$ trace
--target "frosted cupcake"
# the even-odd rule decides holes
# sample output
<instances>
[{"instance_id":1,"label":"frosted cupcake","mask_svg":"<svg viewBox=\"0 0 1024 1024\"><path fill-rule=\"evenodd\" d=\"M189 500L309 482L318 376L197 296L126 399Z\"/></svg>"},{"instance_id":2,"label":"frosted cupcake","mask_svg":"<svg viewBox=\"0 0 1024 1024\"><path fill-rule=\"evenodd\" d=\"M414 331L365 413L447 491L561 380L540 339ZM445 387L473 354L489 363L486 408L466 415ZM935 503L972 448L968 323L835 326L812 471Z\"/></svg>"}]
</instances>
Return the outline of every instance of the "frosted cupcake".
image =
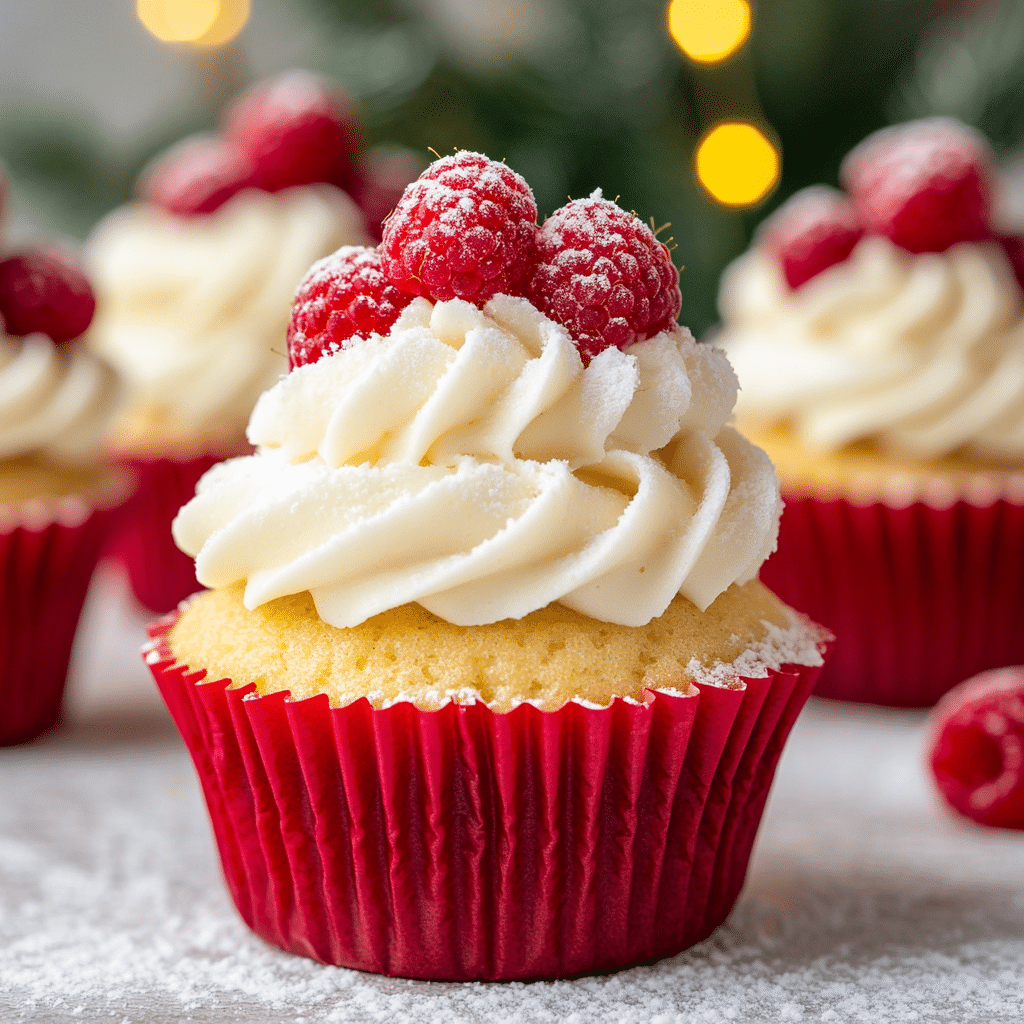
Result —
<instances>
[{"instance_id":1,"label":"frosted cupcake","mask_svg":"<svg viewBox=\"0 0 1024 1024\"><path fill-rule=\"evenodd\" d=\"M102 462L102 445L116 404L116 382L112 370L90 355L76 339L88 325L95 305L87 282L64 254L25 251L0 260L0 577L0 745L30 740L55 722L59 713L72 643L87 589L114 506L124 495L124 482Z\"/></svg>"},{"instance_id":2,"label":"frosted cupcake","mask_svg":"<svg viewBox=\"0 0 1024 1024\"><path fill-rule=\"evenodd\" d=\"M846 159L842 172L850 197L822 188L798 194L768 222L752 249L725 272L719 297L724 327L720 336L742 384L737 409L741 429L767 450L778 468L787 505L778 551L765 567L764 579L782 597L834 629L839 640L817 691L828 696L906 706L929 705L956 682L981 670L1024 660L1024 636L1016 625L1024 606L1024 298L1007 247L988 227L989 166L986 145L965 127L942 120L909 124L874 135Z\"/></svg>"},{"instance_id":3,"label":"frosted cupcake","mask_svg":"<svg viewBox=\"0 0 1024 1024\"><path fill-rule=\"evenodd\" d=\"M406 192L377 250L347 248L315 266L298 291L290 331L291 372L260 399L248 426L256 453L213 468L175 521L174 533L209 588L156 628L148 660L192 754L204 787L229 886L244 919L269 942L325 962L422 978L527 978L604 970L673 953L713 931L736 899L778 754L818 671L826 634L761 587L755 574L774 543L780 500L768 458L728 426L736 382L724 357L675 325L680 295L668 252L637 219L597 196L557 211L539 230L530 188L512 170L476 154L460 153L433 164Z\"/></svg>"},{"instance_id":4,"label":"frosted cupcake","mask_svg":"<svg viewBox=\"0 0 1024 1024\"><path fill-rule=\"evenodd\" d=\"M367 239L363 215L339 184L355 177L352 118L320 80L293 73L242 96L229 115L224 136L191 138L170 151L143 175L145 199L115 212L96 229L86 250L100 304L89 338L90 347L115 366L126 382L127 400L112 437L113 451L136 472L140 482L113 548L126 565L136 597L149 608L164 612L198 588L192 566L169 542L170 521L204 471L221 458L247 450L244 427L257 397L287 369L285 331L293 291L310 264L345 243L359 243Z\"/></svg>"}]
</instances>

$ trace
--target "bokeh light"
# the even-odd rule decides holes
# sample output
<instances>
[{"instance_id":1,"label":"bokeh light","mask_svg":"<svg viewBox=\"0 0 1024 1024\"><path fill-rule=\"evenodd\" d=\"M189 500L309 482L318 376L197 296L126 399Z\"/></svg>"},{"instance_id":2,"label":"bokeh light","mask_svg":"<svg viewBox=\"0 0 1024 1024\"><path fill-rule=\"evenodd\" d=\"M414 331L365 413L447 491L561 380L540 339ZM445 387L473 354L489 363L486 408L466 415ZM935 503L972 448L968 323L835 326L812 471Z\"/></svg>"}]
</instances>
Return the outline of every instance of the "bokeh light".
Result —
<instances>
[{"instance_id":1,"label":"bokeh light","mask_svg":"<svg viewBox=\"0 0 1024 1024\"><path fill-rule=\"evenodd\" d=\"M698 180L716 201L726 206L747 206L758 202L770 192L779 179L781 160L777 147L755 126L741 122L727 122L718 125L705 135L697 147L695 163Z\"/></svg>"},{"instance_id":2,"label":"bokeh light","mask_svg":"<svg viewBox=\"0 0 1024 1024\"><path fill-rule=\"evenodd\" d=\"M228 42L238 34L247 22L250 14L250 0L136 0L136 11L140 21L156 38L166 42L190 42L202 45L218 45Z\"/></svg>"},{"instance_id":3,"label":"bokeh light","mask_svg":"<svg viewBox=\"0 0 1024 1024\"><path fill-rule=\"evenodd\" d=\"M751 10L747 0L671 0L668 10L668 29L677 44L690 59L702 63L714 63L724 60L742 46L751 32Z\"/></svg>"}]
</instances>

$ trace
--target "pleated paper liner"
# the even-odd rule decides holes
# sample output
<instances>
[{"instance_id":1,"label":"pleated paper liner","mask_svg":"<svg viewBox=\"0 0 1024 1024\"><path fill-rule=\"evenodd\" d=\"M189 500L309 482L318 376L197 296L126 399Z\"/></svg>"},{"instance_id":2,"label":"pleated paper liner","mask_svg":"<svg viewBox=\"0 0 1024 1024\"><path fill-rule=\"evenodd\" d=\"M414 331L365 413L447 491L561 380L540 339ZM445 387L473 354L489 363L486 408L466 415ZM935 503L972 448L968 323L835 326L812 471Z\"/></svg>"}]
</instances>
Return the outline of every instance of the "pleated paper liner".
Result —
<instances>
[{"instance_id":1,"label":"pleated paper liner","mask_svg":"<svg viewBox=\"0 0 1024 1024\"><path fill-rule=\"evenodd\" d=\"M123 464L136 478L136 490L119 512L118 521L104 555L120 562L125 569L133 592L140 604L154 613L168 613L187 597L203 588L195 577L194 560L178 549L171 535L171 524L181 507L194 496L197 482L206 471L227 456L210 454L182 460L168 458L123 460Z\"/></svg>"},{"instance_id":2,"label":"pleated paper liner","mask_svg":"<svg viewBox=\"0 0 1024 1024\"><path fill-rule=\"evenodd\" d=\"M29 502L16 511L0 507L0 746L32 740L58 721L73 641L91 577L114 513L110 508L95 508L76 496L49 503Z\"/></svg>"},{"instance_id":3,"label":"pleated paper liner","mask_svg":"<svg viewBox=\"0 0 1024 1024\"><path fill-rule=\"evenodd\" d=\"M939 502L920 499L897 505L880 501L860 503L846 497L822 498L785 491L785 504L777 551L761 569L761 578L781 599L831 629L838 637L815 691L818 696L892 706L931 707L950 688L970 676L989 668L1024 663L1024 499L1011 488L1005 493L980 493Z\"/></svg>"},{"instance_id":4,"label":"pleated paper liner","mask_svg":"<svg viewBox=\"0 0 1024 1024\"><path fill-rule=\"evenodd\" d=\"M436 980L539 978L598 972L672 955L709 935L729 914L743 883L750 852L781 749L820 669L795 665L732 688L703 686L685 696L651 691L643 704L618 700L599 710L573 702L552 713L525 704L497 714L480 702L425 712L405 702L377 711L364 699L332 709L325 695L293 702L284 693L262 696L174 663L166 639L175 615L153 625L146 658L195 763L204 791L227 883L242 918L267 942L315 960L384 974Z\"/></svg>"}]
</instances>

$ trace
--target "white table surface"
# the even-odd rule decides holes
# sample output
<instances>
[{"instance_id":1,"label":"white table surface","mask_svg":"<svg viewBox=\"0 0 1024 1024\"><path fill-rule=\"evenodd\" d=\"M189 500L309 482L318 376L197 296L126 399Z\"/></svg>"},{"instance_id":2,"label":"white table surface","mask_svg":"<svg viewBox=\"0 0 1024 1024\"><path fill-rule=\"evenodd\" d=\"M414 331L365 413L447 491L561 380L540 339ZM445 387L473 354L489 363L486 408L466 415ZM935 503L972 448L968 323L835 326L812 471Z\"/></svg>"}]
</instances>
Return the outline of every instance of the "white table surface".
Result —
<instances>
[{"instance_id":1,"label":"white table surface","mask_svg":"<svg viewBox=\"0 0 1024 1024\"><path fill-rule=\"evenodd\" d=\"M426 1022L705 1024L736 1021L919 1022L1024 1021L1024 833L984 830L947 815L932 792L921 761L924 715L812 701L798 722L782 761L743 894L731 918L709 941L669 961L602 977L550 983L461 984L406 982L317 964L268 947L241 924L224 889L205 812L190 761L137 654L146 618L127 601L117 576L105 573L92 588L72 669L67 725L32 744L0 752L0 1020L133 1022Z\"/></svg>"}]
</instances>

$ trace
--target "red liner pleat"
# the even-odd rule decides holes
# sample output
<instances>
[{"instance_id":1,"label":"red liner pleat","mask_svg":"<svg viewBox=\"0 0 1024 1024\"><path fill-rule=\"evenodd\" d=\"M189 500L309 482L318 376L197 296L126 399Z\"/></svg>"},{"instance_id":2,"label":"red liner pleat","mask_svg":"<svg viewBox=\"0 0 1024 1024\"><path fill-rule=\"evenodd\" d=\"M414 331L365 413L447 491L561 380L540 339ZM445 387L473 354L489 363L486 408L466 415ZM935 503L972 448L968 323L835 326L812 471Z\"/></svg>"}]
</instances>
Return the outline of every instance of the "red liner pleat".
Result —
<instances>
[{"instance_id":1,"label":"red liner pleat","mask_svg":"<svg viewBox=\"0 0 1024 1024\"><path fill-rule=\"evenodd\" d=\"M984 507L963 501L942 509L920 502L901 508L786 495L778 549L761 569L761 580L783 600L834 631L837 639L815 691L820 696L892 706L929 707L958 682L986 669L1024 662L1024 506L1002 499Z\"/></svg>"},{"instance_id":2,"label":"red liner pleat","mask_svg":"<svg viewBox=\"0 0 1024 1024\"><path fill-rule=\"evenodd\" d=\"M736 690L702 686L698 695L649 694L644 705L617 700L602 710L571 703L552 713L525 704L499 715L480 702L424 712L405 702L377 711L365 700L332 710L325 695L294 702L281 693L262 697L174 663L165 640L174 616L154 625L147 660L195 763L204 791L227 883L243 919L269 943L324 962L391 975L432 979L498 979L552 977L607 970L674 954L710 934L728 916L742 886L751 849L782 745L820 670L793 666Z\"/></svg>"},{"instance_id":3,"label":"red liner pleat","mask_svg":"<svg viewBox=\"0 0 1024 1024\"><path fill-rule=\"evenodd\" d=\"M109 510L95 509L76 525L53 520L37 529L23 524L0 533L0 746L31 740L54 724L59 716L72 645L87 591L112 515Z\"/></svg>"},{"instance_id":4,"label":"red liner pleat","mask_svg":"<svg viewBox=\"0 0 1024 1024\"><path fill-rule=\"evenodd\" d=\"M171 524L181 507L194 496L197 482L222 456L204 455L182 461L164 458L151 460L128 459L122 464L137 478L136 490L121 509L105 555L120 562L125 567L133 592L141 605L156 613L165 613L175 608L184 599L202 588L195 575L194 560L177 548L171 535Z\"/></svg>"}]
</instances>

